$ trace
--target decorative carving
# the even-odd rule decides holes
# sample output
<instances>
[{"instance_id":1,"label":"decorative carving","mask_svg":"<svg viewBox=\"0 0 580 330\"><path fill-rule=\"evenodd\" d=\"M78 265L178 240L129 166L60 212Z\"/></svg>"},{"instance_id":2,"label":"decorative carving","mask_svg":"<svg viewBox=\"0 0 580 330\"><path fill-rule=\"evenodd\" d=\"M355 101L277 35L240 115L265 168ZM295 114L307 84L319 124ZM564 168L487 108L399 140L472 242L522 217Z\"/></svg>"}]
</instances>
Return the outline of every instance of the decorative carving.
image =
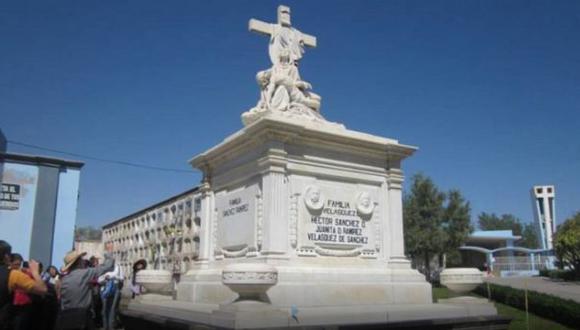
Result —
<instances>
[{"instance_id":1,"label":"decorative carving","mask_svg":"<svg viewBox=\"0 0 580 330\"><path fill-rule=\"evenodd\" d=\"M222 275L222 280L225 282L249 282L253 283L257 282L272 283L276 283L278 277L276 272L246 272L242 271L234 272L228 272L224 271Z\"/></svg>"},{"instance_id":2,"label":"decorative carving","mask_svg":"<svg viewBox=\"0 0 580 330\"><path fill-rule=\"evenodd\" d=\"M304 200L305 204L309 210L314 211L318 211L322 209L324 205L324 199L318 186L311 185L305 188L304 195Z\"/></svg>"},{"instance_id":3,"label":"decorative carving","mask_svg":"<svg viewBox=\"0 0 580 330\"><path fill-rule=\"evenodd\" d=\"M357 194L356 201L356 207L359 214L365 215L369 215L373 212L375 205L369 193L367 192L361 192Z\"/></svg>"},{"instance_id":4,"label":"decorative carving","mask_svg":"<svg viewBox=\"0 0 580 330\"><path fill-rule=\"evenodd\" d=\"M278 273L276 268L270 265L261 263L239 263L227 265L222 272L222 283L240 296L236 301L251 301L267 303L269 299L265 296L268 289L276 284L278 280Z\"/></svg>"},{"instance_id":5,"label":"decorative carving","mask_svg":"<svg viewBox=\"0 0 580 330\"><path fill-rule=\"evenodd\" d=\"M377 257L377 252L374 250L366 249L361 251L360 257L364 259L376 259Z\"/></svg>"},{"instance_id":6,"label":"decorative carving","mask_svg":"<svg viewBox=\"0 0 580 330\"><path fill-rule=\"evenodd\" d=\"M381 234L380 217L380 207L378 207L374 210L372 222L373 220L375 239L375 249L378 253L380 251L382 240Z\"/></svg>"},{"instance_id":7,"label":"decorative carving","mask_svg":"<svg viewBox=\"0 0 580 330\"><path fill-rule=\"evenodd\" d=\"M258 251L261 250L263 237L263 199L261 191L259 190L257 196L256 194L257 204L257 222L256 226L257 230L257 235L256 243Z\"/></svg>"},{"instance_id":8,"label":"decorative carving","mask_svg":"<svg viewBox=\"0 0 580 330\"><path fill-rule=\"evenodd\" d=\"M318 256L315 250L315 247L303 246L297 250L297 255L300 256L312 257L316 257Z\"/></svg>"},{"instance_id":9,"label":"decorative carving","mask_svg":"<svg viewBox=\"0 0 580 330\"><path fill-rule=\"evenodd\" d=\"M245 247L241 249L236 251L230 251L225 249L221 249L221 254L222 254L227 258L237 258L241 257L246 256L249 250L249 248L247 247Z\"/></svg>"},{"instance_id":10,"label":"decorative carving","mask_svg":"<svg viewBox=\"0 0 580 330\"><path fill-rule=\"evenodd\" d=\"M242 115L242 121L246 126L269 113L282 113L294 117L307 118L314 121L327 122L319 113L321 101L321 97L310 91L312 88L311 84L301 79L298 70L298 64L304 52L304 46L316 47L316 38L303 33L291 26L290 15L290 8L286 6L278 6L278 22L274 24L267 23L252 19L249 23L249 30L270 36L269 54L272 65L270 69L258 72L256 78L261 91L260 100L256 106Z\"/></svg>"},{"instance_id":11,"label":"decorative carving","mask_svg":"<svg viewBox=\"0 0 580 330\"><path fill-rule=\"evenodd\" d=\"M221 259L223 258L222 249L219 248L218 239L218 228L217 228L219 224L217 220L218 218L217 214L218 214L217 208L215 208L213 212L212 229L212 233L214 252L216 259Z\"/></svg>"},{"instance_id":12,"label":"decorative carving","mask_svg":"<svg viewBox=\"0 0 580 330\"><path fill-rule=\"evenodd\" d=\"M298 201L300 194L296 193L291 195L290 198L289 222L289 237L290 243L292 248L296 248L297 244L297 237L298 225L297 227L298 219Z\"/></svg>"},{"instance_id":13,"label":"decorative carving","mask_svg":"<svg viewBox=\"0 0 580 330\"><path fill-rule=\"evenodd\" d=\"M258 252L256 247L252 246L250 246L249 248L248 246L248 251L246 253L246 257L257 257L259 253Z\"/></svg>"},{"instance_id":14,"label":"decorative carving","mask_svg":"<svg viewBox=\"0 0 580 330\"><path fill-rule=\"evenodd\" d=\"M323 256L344 257L348 257L357 256L361 254L361 253L360 249L346 250L328 249L317 246L316 245L315 250L317 254Z\"/></svg>"}]
</instances>

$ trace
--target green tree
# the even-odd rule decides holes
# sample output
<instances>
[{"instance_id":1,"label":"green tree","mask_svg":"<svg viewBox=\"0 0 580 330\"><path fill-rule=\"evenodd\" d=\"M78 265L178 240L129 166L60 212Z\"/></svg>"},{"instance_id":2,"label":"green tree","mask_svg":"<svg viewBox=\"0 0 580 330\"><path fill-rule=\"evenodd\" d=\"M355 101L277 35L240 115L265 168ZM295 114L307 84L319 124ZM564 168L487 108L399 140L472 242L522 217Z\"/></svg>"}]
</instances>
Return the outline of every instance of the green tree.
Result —
<instances>
[{"instance_id":1,"label":"green tree","mask_svg":"<svg viewBox=\"0 0 580 330\"><path fill-rule=\"evenodd\" d=\"M564 266L569 266L574 272L576 278L580 278L580 211L571 218L566 220L563 224L559 226L556 232L553 243L556 256Z\"/></svg>"},{"instance_id":2,"label":"green tree","mask_svg":"<svg viewBox=\"0 0 580 330\"><path fill-rule=\"evenodd\" d=\"M459 191L454 190L446 194L438 189L430 178L418 174L413 177L409 194L404 195L404 231L406 252L413 259L418 257L423 260L425 275L430 280L431 269L430 262L434 256L440 256L447 252L456 251L463 243L472 230L470 223L470 204L464 200Z\"/></svg>"},{"instance_id":3,"label":"green tree","mask_svg":"<svg viewBox=\"0 0 580 330\"><path fill-rule=\"evenodd\" d=\"M461 258L458 249L464 243L466 239L473 230L471 223L471 209L468 201L466 201L458 190L451 190L448 194L448 202L443 221L444 232L446 236L444 251L447 256L448 263L455 266L461 264Z\"/></svg>"},{"instance_id":4,"label":"green tree","mask_svg":"<svg viewBox=\"0 0 580 330\"><path fill-rule=\"evenodd\" d=\"M538 239L535 227L533 225L528 223L524 225L524 228L522 234L522 239L515 243L519 246L526 247L526 248L535 249L539 247Z\"/></svg>"},{"instance_id":5,"label":"green tree","mask_svg":"<svg viewBox=\"0 0 580 330\"><path fill-rule=\"evenodd\" d=\"M520 219L511 214L503 214L499 217L494 213L490 213L482 212L478 217L478 222L480 230L512 230L514 235L522 235L522 225Z\"/></svg>"},{"instance_id":6,"label":"green tree","mask_svg":"<svg viewBox=\"0 0 580 330\"><path fill-rule=\"evenodd\" d=\"M478 217L478 225L481 230L512 230L513 235L522 236L522 239L516 242L516 245L529 248L537 248L538 244L535 228L532 224L522 224L522 220L511 214L503 214L499 217L494 213L490 213L482 212Z\"/></svg>"}]
</instances>

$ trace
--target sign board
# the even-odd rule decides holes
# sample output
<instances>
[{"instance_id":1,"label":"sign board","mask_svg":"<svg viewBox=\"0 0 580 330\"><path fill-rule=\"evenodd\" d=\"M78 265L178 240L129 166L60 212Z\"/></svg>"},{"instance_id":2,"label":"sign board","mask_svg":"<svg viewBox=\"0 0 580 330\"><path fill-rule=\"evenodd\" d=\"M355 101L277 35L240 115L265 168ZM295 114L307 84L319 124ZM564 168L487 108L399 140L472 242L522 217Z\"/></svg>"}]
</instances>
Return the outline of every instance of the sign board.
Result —
<instances>
[{"instance_id":1,"label":"sign board","mask_svg":"<svg viewBox=\"0 0 580 330\"><path fill-rule=\"evenodd\" d=\"M222 248L229 250L238 250L245 247L256 245L256 217L257 189L254 185L234 192L230 192L216 197L217 215L220 231L220 235L219 242Z\"/></svg>"},{"instance_id":2,"label":"sign board","mask_svg":"<svg viewBox=\"0 0 580 330\"><path fill-rule=\"evenodd\" d=\"M302 250L312 248L320 254L334 255L342 252L334 252L330 251L362 251L366 253L376 253L375 238L377 231L376 221L378 214L376 195L372 188L360 189L353 187L343 187L320 185L308 185L304 190L298 203L300 204L299 245Z\"/></svg>"},{"instance_id":3,"label":"sign board","mask_svg":"<svg viewBox=\"0 0 580 330\"><path fill-rule=\"evenodd\" d=\"M21 190L21 186L17 184L13 184L3 183L1 187L0 198L0 209L11 210L15 210L19 209L20 198Z\"/></svg>"}]
</instances>

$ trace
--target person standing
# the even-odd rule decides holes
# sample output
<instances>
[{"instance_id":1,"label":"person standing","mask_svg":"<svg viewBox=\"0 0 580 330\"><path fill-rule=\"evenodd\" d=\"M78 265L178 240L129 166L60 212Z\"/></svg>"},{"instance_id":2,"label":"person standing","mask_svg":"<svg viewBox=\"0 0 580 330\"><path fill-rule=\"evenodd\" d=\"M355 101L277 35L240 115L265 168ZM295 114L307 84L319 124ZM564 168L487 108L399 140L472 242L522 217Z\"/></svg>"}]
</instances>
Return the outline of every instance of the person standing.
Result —
<instances>
[{"instance_id":1,"label":"person standing","mask_svg":"<svg viewBox=\"0 0 580 330\"><path fill-rule=\"evenodd\" d=\"M121 267L116 264L113 271L105 273L98 278L98 283L101 287L100 294L102 301L101 307L102 309L102 324L105 330L115 329L115 327L117 316L117 309L123 284L124 276Z\"/></svg>"},{"instance_id":2,"label":"person standing","mask_svg":"<svg viewBox=\"0 0 580 330\"><path fill-rule=\"evenodd\" d=\"M132 275L131 284L132 299L135 299L136 296L141 294L142 290L141 285L136 282L137 273L147 267L147 263L145 259L141 259L139 260L133 264L133 271Z\"/></svg>"},{"instance_id":3,"label":"person standing","mask_svg":"<svg viewBox=\"0 0 580 330\"><path fill-rule=\"evenodd\" d=\"M33 327L33 315L34 309L32 296L22 289L18 288L14 290L13 297L13 330L31 330ZM29 263L27 262L23 263L23 259L21 255L17 253L11 254L11 271L16 272L21 272L28 276L30 279L34 279L29 269Z\"/></svg>"},{"instance_id":4,"label":"person standing","mask_svg":"<svg viewBox=\"0 0 580 330\"><path fill-rule=\"evenodd\" d=\"M48 291L43 300L42 307L39 313L40 314L39 321L40 326L38 326L38 330L53 330L55 326L56 318L58 314L59 307L58 303L57 288L59 279L59 275L58 270L55 266L51 265L48 269L43 275L42 277L48 289Z\"/></svg>"},{"instance_id":5,"label":"person standing","mask_svg":"<svg viewBox=\"0 0 580 330\"><path fill-rule=\"evenodd\" d=\"M92 295L92 305L93 319L94 323L97 328L103 328L102 307L103 309L102 300L100 294L100 286L98 281L98 277L94 277L90 282L91 289ZM88 260L88 267L93 268L99 266L99 260L96 256L91 256Z\"/></svg>"},{"instance_id":6,"label":"person standing","mask_svg":"<svg viewBox=\"0 0 580 330\"><path fill-rule=\"evenodd\" d=\"M113 270L115 263L110 252L112 252L112 244L108 243L105 247L106 252L104 262L96 267L87 268L86 264L82 258L86 253L82 253L74 250L70 252L65 256L64 261L65 266L61 270L65 275L61 278L60 285L61 312L57 320L57 329L86 329L90 330L94 329L94 325L91 314L92 298L90 282L94 278Z\"/></svg>"},{"instance_id":7,"label":"person standing","mask_svg":"<svg viewBox=\"0 0 580 330\"><path fill-rule=\"evenodd\" d=\"M47 293L47 288L40 276L38 267L38 263L34 260L29 260L29 267L32 278L19 271L13 271L9 269L12 249L10 244L4 240L0 240L0 330L8 329L12 326L13 306L13 294L16 289L20 289L27 293L32 294L43 295Z\"/></svg>"}]
</instances>

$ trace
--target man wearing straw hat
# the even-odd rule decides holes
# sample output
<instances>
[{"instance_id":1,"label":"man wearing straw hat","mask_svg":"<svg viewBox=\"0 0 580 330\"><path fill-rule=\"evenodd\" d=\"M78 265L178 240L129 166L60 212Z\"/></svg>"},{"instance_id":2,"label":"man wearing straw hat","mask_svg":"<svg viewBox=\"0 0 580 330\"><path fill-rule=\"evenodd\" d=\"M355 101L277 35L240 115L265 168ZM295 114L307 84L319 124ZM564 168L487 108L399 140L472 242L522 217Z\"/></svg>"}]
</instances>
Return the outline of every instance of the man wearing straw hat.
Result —
<instances>
[{"instance_id":1,"label":"man wearing straw hat","mask_svg":"<svg viewBox=\"0 0 580 330\"><path fill-rule=\"evenodd\" d=\"M104 263L93 268L86 268L82 258L86 253L72 250L65 257L62 272L67 274L61 280L60 294L61 298L61 312L58 318L57 325L57 329L94 329L91 312L92 298L90 282L95 278L113 270L115 262L110 253L112 250L112 244L108 242L105 246L106 253Z\"/></svg>"}]
</instances>

